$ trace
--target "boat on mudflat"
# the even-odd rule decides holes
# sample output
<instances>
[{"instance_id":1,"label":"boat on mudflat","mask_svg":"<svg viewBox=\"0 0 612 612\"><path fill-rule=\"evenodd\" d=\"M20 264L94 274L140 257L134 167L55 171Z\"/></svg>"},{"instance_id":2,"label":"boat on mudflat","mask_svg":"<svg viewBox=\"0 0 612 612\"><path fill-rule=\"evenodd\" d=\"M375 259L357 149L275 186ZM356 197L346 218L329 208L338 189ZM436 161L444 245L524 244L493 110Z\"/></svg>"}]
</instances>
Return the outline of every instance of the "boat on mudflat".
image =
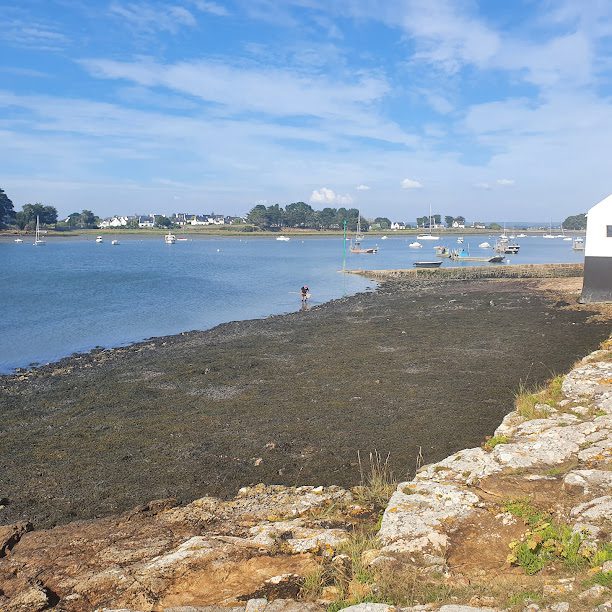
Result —
<instances>
[{"instance_id":1,"label":"boat on mudflat","mask_svg":"<svg viewBox=\"0 0 612 612\"><path fill-rule=\"evenodd\" d=\"M442 264L443 263L440 259L439 261L418 261L413 263L413 266L419 268L439 268Z\"/></svg>"}]
</instances>

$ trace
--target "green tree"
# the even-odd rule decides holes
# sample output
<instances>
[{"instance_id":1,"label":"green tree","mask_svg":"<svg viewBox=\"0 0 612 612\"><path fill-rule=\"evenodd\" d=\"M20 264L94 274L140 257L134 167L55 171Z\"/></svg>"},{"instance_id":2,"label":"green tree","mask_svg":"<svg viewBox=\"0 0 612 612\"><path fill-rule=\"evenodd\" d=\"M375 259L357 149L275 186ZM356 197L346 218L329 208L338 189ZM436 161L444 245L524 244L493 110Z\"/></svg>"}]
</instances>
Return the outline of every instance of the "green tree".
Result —
<instances>
[{"instance_id":1,"label":"green tree","mask_svg":"<svg viewBox=\"0 0 612 612\"><path fill-rule=\"evenodd\" d=\"M456 219L452 216L446 215L444 219L445 219L445 225L448 227L452 227L453 224L455 220Z\"/></svg>"},{"instance_id":2,"label":"green tree","mask_svg":"<svg viewBox=\"0 0 612 612\"><path fill-rule=\"evenodd\" d=\"M266 210L265 220L266 222L266 226L271 227L282 227L285 216L284 210L277 204L269 206Z\"/></svg>"},{"instance_id":3,"label":"green tree","mask_svg":"<svg viewBox=\"0 0 612 612\"><path fill-rule=\"evenodd\" d=\"M34 227L38 216L42 225L51 225L57 223L57 210L52 206L45 206L41 203L37 203L35 204L26 204L23 206L22 213L19 217L19 225L23 224L24 227Z\"/></svg>"},{"instance_id":4,"label":"green tree","mask_svg":"<svg viewBox=\"0 0 612 612\"><path fill-rule=\"evenodd\" d=\"M254 225L261 228L266 227L267 219L267 210L265 206L261 204L254 206L247 215L247 223Z\"/></svg>"},{"instance_id":5,"label":"green tree","mask_svg":"<svg viewBox=\"0 0 612 612\"><path fill-rule=\"evenodd\" d=\"M285 209L285 218L286 222L289 227L314 227L316 216L311 206L301 201L294 203L288 204Z\"/></svg>"},{"instance_id":6,"label":"green tree","mask_svg":"<svg viewBox=\"0 0 612 612\"><path fill-rule=\"evenodd\" d=\"M586 230L587 221L586 214L582 213L582 214L573 215L566 218L563 223L563 228L573 230Z\"/></svg>"},{"instance_id":7,"label":"green tree","mask_svg":"<svg viewBox=\"0 0 612 612\"><path fill-rule=\"evenodd\" d=\"M92 211L85 209L80 213L80 222L82 227L89 228L94 228L98 226L99 221L98 217L96 217Z\"/></svg>"},{"instance_id":8,"label":"green tree","mask_svg":"<svg viewBox=\"0 0 612 612\"><path fill-rule=\"evenodd\" d=\"M391 225L391 223L390 219L383 217L378 217L374 219L374 224L378 225L381 229L389 229Z\"/></svg>"},{"instance_id":9,"label":"green tree","mask_svg":"<svg viewBox=\"0 0 612 612\"><path fill-rule=\"evenodd\" d=\"M329 229L333 225L339 225L337 222L337 210L333 208L326 207L317 214L318 220L320 226L325 229Z\"/></svg>"},{"instance_id":10,"label":"green tree","mask_svg":"<svg viewBox=\"0 0 612 612\"><path fill-rule=\"evenodd\" d=\"M465 217L464 217L460 215L454 219L457 223L461 225L465 225Z\"/></svg>"},{"instance_id":11,"label":"green tree","mask_svg":"<svg viewBox=\"0 0 612 612\"><path fill-rule=\"evenodd\" d=\"M66 222L68 226L73 228L76 227L80 226L81 222L81 214L76 212L72 212L67 218Z\"/></svg>"},{"instance_id":12,"label":"green tree","mask_svg":"<svg viewBox=\"0 0 612 612\"><path fill-rule=\"evenodd\" d=\"M155 215L155 226L159 228L169 228L173 225L171 220L167 217L163 215Z\"/></svg>"},{"instance_id":13,"label":"green tree","mask_svg":"<svg viewBox=\"0 0 612 612\"><path fill-rule=\"evenodd\" d=\"M0 188L0 228L4 228L9 224L14 223L16 214L14 210L13 203L8 197L4 191L4 190Z\"/></svg>"},{"instance_id":14,"label":"green tree","mask_svg":"<svg viewBox=\"0 0 612 612\"><path fill-rule=\"evenodd\" d=\"M496 223L491 223L488 227L488 229L498 231L502 229L502 227L500 224Z\"/></svg>"}]
</instances>

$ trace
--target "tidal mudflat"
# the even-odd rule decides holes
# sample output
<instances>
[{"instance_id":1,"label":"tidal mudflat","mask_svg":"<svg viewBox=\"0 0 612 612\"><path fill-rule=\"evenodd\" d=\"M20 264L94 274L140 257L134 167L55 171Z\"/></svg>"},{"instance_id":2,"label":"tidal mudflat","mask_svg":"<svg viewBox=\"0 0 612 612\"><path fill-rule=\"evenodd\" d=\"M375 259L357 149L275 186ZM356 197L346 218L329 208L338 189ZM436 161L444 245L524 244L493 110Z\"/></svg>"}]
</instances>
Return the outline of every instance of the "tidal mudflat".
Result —
<instances>
[{"instance_id":1,"label":"tidal mudflat","mask_svg":"<svg viewBox=\"0 0 612 612\"><path fill-rule=\"evenodd\" d=\"M158 338L128 347L75 356L41 368L0 378L0 499L0 524L25 518L40 526L111 514L156 498L174 497L183 502L206 495L230 496L248 483L355 485L358 481L357 450L387 452L398 480L412 476L419 452L426 463L436 461L459 449L478 445L512 408L514 395L521 385L534 386L563 371L609 336L610 322L592 309L575 304L581 279L530 280L470 281L401 280L384 282L376 293L363 293L293 314L225 324L211 330Z\"/></svg>"}]
</instances>

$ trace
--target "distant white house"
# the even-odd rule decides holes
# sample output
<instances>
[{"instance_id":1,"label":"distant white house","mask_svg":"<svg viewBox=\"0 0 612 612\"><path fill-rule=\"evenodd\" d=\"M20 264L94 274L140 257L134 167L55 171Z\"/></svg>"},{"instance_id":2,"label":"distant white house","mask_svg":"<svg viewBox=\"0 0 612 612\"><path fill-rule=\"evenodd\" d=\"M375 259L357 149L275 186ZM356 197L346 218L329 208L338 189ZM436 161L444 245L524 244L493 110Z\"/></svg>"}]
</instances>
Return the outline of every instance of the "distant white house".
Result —
<instances>
[{"instance_id":1,"label":"distant white house","mask_svg":"<svg viewBox=\"0 0 612 612\"><path fill-rule=\"evenodd\" d=\"M406 229L405 223L401 222L392 222L390 226L391 229L394 230L402 230Z\"/></svg>"},{"instance_id":2,"label":"distant white house","mask_svg":"<svg viewBox=\"0 0 612 612\"><path fill-rule=\"evenodd\" d=\"M124 227L128 225L129 217L125 216L115 216L113 217L104 219L99 223L100 228L113 228Z\"/></svg>"},{"instance_id":3,"label":"distant white house","mask_svg":"<svg viewBox=\"0 0 612 612\"><path fill-rule=\"evenodd\" d=\"M465 228L465 224L464 223L462 224L457 221L455 221L452 223L452 227L454 228L458 228L463 229Z\"/></svg>"},{"instance_id":4,"label":"distant white house","mask_svg":"<svg viewBox=\"0 0 612 612\"><path fill-rule=\"evenodd\" d=\"M203 225L209 225L209 219L208 215L187 215L186 219L187 223L194 226Z\"/></svg>"},{"instance_id":5,"label":"distant white house","mask_svg":"<svg viewBox=\"0 0 612 612\"><path fill-rule=\"evenodd\" d=\"M142 215L138 217L138 227L141 228L150 228L154 227L155 223L155 220L154 215Z\"/></svg>"},{"instance_id":6,"label":"distant white house","mask_svg":"<svg viewBox=\"0 0 612 612\"><path fill-rule=\"evenodd\" d=\"M595 302L612 302L612 193L590 209L587 214L587 226L583 285L581 301L586 303Z\"/></svg>"}]
</instances>

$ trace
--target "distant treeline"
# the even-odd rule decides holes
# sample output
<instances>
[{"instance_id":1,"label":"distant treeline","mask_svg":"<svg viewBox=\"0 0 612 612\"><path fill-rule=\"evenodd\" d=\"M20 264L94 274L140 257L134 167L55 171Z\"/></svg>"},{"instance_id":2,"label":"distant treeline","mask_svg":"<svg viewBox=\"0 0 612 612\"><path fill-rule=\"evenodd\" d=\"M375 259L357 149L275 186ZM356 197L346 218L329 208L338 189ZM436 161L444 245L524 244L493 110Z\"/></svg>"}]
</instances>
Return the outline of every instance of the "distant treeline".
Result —
<instances>
[{"instance_id":1,"label":"distant treeline","mask_svg":"<svg viewBox=\"0 0 612 612\"><path fill-rule=\"evenodd\" d=\"M308 204L302 201L288 204L284 208L277 204L267 206L260 204L252 208L246 218L247 223L262 230L271 230L283 228L328 229L343 229L345 220L349 231L355 231L360 218L361 230L376 229L386 230L391 228L392 222L388 217L377 217L371 220L359 216L358 208L336 208L328 207L316 211ZM65 220L59 221L57 208L39 203L24 205L21 211L15 211L13 203L0 187L0 228L13 227L23 230L31 230L35 225L38 216L42 225L53 226L57 229L98 228L100 220L91 210L71 213ZM567 217L563 223L563 228L571 230L586 230L586 217L584 213ZM442 224L442 214L422 215L416 218L416 227L424 227ZM155 215L155 226L165 228L174 226L173 219L162 215ZM454 217L447 215L443 218L446 227L452 227L454 223L460 226L465 225L465 218L461 216ZM138 219L130 219L127 228L138 227ZM486 226L490 229L499 229L501 225L493 223ZM399 222L406 227L412 227L411 223ZM485 224L474 223L477 228Z\"/></svg>"}]
</instances>

